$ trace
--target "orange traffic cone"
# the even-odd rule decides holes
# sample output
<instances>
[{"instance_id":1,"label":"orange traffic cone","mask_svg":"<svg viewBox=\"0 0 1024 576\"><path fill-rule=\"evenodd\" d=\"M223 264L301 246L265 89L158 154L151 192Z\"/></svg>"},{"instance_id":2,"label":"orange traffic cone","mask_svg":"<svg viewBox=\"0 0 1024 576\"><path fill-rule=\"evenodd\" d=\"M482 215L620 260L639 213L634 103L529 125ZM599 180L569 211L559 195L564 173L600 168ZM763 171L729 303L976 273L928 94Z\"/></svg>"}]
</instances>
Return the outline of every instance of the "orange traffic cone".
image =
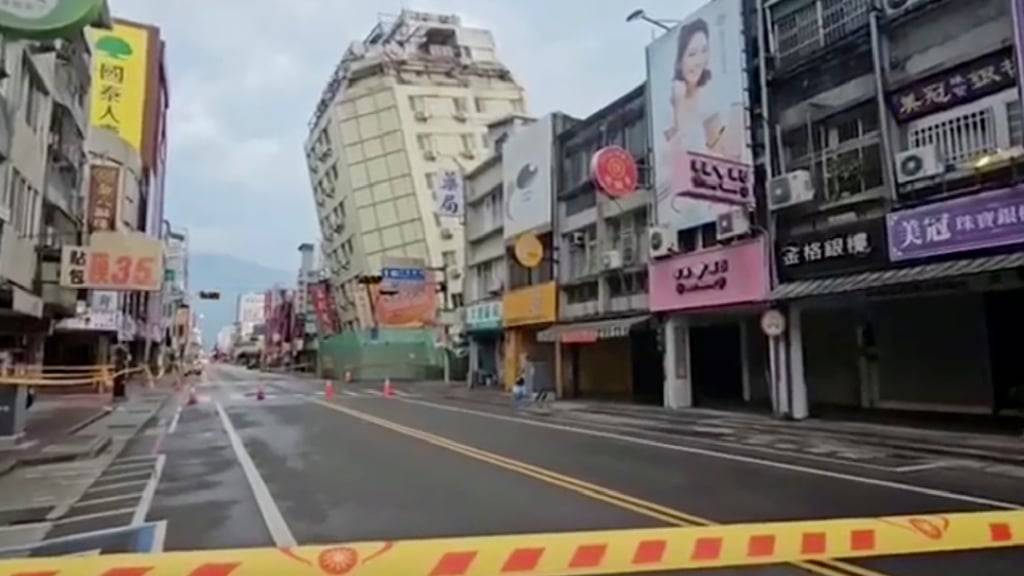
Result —
<instances>
[{"instance_id":1,"label":"orange traffic cone","mask_svg":"<svg viewBox=\"0 0 1024 576\"><path fill-rule=\"evenodd\" d=\"M190 406L195 405L198 403L194 385L189 388L189 392L187 404Z\"/></svg>"},{"instance_id":2,"label":"orange traffic cone","mask_svg":"<svg viewBox=\"0 0 1024 576\"><path fill-rule=\"evenodd\" d=\"M391 383L390 378L386 378L384 382L383 389L383 397L390 398L394 397L394 391Z\"/></svg>"},{"instance_id":3,"label":"orange traffic cone","mask_svg":"<svg viewBox=\"0 0 1024 576\"><path fill-rule=\"evenodd\" d=\"M261 384L258 388L257 392L256 397L258 401L263 401L265 398L265 393L264 389L262 385Z\"/></svg>"},{"instance_id":4,"label":"orange traffic cone","mask_svg":"<svg viewBox=\"0 0 1024 576\"><path fill-rule=\"evenodd\" d=\"M324 395L327 400L332 400L335 393L333 384L329 379L325 381Z\"/></svg>"}]
</instances>

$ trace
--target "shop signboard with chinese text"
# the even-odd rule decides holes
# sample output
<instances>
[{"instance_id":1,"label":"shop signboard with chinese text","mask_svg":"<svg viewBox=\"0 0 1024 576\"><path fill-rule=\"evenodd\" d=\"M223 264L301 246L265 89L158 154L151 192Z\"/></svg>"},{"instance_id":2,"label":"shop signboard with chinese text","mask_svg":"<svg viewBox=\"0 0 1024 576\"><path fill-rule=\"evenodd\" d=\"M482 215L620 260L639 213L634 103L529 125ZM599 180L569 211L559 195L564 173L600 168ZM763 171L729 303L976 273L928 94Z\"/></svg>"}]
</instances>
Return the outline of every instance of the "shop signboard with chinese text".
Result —
<instances>
[{"instance_id":1,"label":"shop signboard with chinese text","mask_svg":"<svg viewBox=\"0 0 1024 576\"><path fill-rule=\"evenodd\" d=\"M962 65L955 67L892 92L888 97L894 116L898 122L906 122L982 98L1000 91L1017 86L1017 68L1012 51L1007 49L992 53Z\"/></svg>"},{"instance_id":2,"label":"shop signboard with chinese text","mask_svg":"<svg viewBox=\"0 0 1024 576\"><path fill-rule=\"evenodd\" d=\"M502 302L498 301L490 302L480 303L469 306L466 310L465 324L468 331L483 331L500 330L502 326L503 312Z\"/></svg>"},{"instance_id":3,"label":"shop signboard with chinese text","mask_svg":"<svg viewBox=\"0 0 1024 576\"><path fill-rule=\"evenodd\" d=\"M684 310L764 301L768 296L769 286L767 268L767 246L763 236L745 243L692 253L682 254L668 259L656 261L650 265L650 307L652 311Z\"/></svg>"},{"instance_id":4,"label":"shop signboard with chinese text","mask_svg":"<svg viewBox=\"0 0 1024 576\"><path fill-rule=\"evenodd\" d=\"M117 227L121 171L120 167L105 165L91 165L89 172L89 190L87 223L90 232L115 231Z\"/></svg>"},{"instance_id":5,"label":"shop signboard with chinese text","mask_svg":"<svg viewBox=\"0 0 1024 576\"><path fill-rule=\"evenodd\" d=\"M383 327L404 327L413 328L434 325L437 315L438 299L436 282L426 280L426 270L421 267L384 267L381 274L382 279L380 283L372 287L376 323Z\"/></svg>"},{"instance_id":6,"label":"shop signboard with chinese text","mask_svg":"<svg viewBox=\"0 0 1024 576\"><path fill-rule=\"evenodd\" d=\"M89 37L93 50L93 84L91 90L91 103L90 122L93 127L110 129L137 150L142 151L143 130L148 76L149 45L150 31L139 26L115 23L112 30L90 29Z\"/></svg>"},{"instance_id":7,"label":"shop signboard with chinese text","mask_svg":"<svg viewBox=\"0 0 1024 576\"><path fill-rule=\"evenodd\" d=\"M88 246L65 246L62 250L61 286L65 288L125 291L160 291L163 279L163 245L160 241L139 233L120 233L107 232L92 234L92 244Z\"/></svg>"},{"instance_id":8,"label":"shop signboard with chinese text","mask_svg":"<svg viewBox=\"0 0 1024 576\"><path fill-rule=\"evenodd\" d=\"M987 248L1010 245L1024 242L1024 186L969 196L888 214L887 219L889 256L892 261L904 261Z\"/></svg>"},{"instance_id":9,"label":"shop signboard with chinese text","mask_svg":"<svg viewBox=\"0 0 1024 576\"><path fill-rule=\"evenodd\" d=\"M551 282L519 289L504 294L503 301L504 326L509 327L537 324L553 323L556 319L556 309L557 291L555 282Z\"/></svg>"},{"instance_id":10,"label":"shop signboard with chinese text","mask_svg":"<svg viewBox=\"0 0 1024 576\"><path fill-rule=\"evenodd\" d=\"M780 280L787 281L863 271L885 267L888 262L884 217L857 221L824 230L779 238L776 256Z\"/></svg>"},{"instance_id":11,"label":"shop signboard with chinese text","mask_svg":"<svg viewBox=\"0 0 1024 576\"><path fill-rule=\"evenodd\" d=\"M316 318L317 329L320 335L324 337L337 333L340 328L340 323L331 293L329 282L325 280L320 282L311 283L308 287L308 296L312 302Z\"/></svg>"},{"instance_id":12,"label":"shop signboard with chinese text","mask_svg":"<svg viewBox=\"0 0 1024 576\"><path fill-rule=\"evenodd\" d=\"M437 188L434 192L436 201L435 212L438 216L443 217L461 218L464 213L465 196L464 191L464 183L462 175L457 170L441 170L437 177Z\"/></svg>"}]
</instances>

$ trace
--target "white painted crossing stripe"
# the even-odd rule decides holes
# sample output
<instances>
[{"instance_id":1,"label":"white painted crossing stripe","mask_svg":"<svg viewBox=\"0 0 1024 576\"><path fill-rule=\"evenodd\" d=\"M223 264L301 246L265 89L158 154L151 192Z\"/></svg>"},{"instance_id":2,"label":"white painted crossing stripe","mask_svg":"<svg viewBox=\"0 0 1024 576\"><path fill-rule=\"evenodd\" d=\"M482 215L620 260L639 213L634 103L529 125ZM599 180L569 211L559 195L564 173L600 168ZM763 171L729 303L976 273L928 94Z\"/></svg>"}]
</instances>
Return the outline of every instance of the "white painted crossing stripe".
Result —
<instances>
[{"instance_id":1,"label":"white painted crossing stripe","mask_svg":"<svg viewBox=\"0 0 1024 576\"><path fill-rule=\"evenodd\" d=\"M174 434L177 428L179 421L182 409L180 405L177 408L173 418L167 432L168 435Z\"/></svg>"},{"instance_id":2,"label":"white painted crossing stripe","mask_svg":"<svg viewBox=\"0 0 1024 576\"><path fill-rule=\"evenodd\" d=\"M132 521L132 526L142 525L149 510L157 488L161 478L166 458L165 454L160 454L158 458L153 472L137 506Z\"/></svg>"},{"instance_id":3,"label":"white painted crossing stripe","mask_svg":"<svg viewBox=\"0 0 1024 576\"><path fill-rule=\"evenodd\" d=\"M381 397L383 396L383 393L380 391L372 389L366 389L365 392L374 396Z\"/></svg>"},{"instance_id":4,"label":"white painted crossing stripe","mask_svg":"<svg viewBox=\"0 0 1024 576\"><path fill-rule=\"evenodd\" d=\"M362 397L361 395L351 391L345 390L343 390L342 393L343 394L350 397Z\"/></svg>"},{"instance_id":5,"label":"white painted crossing stripe","mask_svg":"<svg viewBox=\"0 0 1024 576\"><path fill-rule=\"evenodd\" d=\"M217 402L216 407L237 459L242 467L252 490L258 506L276 547L281 548L289 548L298 545L296 541L253 461L246 450L242 441L221 404Z\"/></svg>"}]
</instances>

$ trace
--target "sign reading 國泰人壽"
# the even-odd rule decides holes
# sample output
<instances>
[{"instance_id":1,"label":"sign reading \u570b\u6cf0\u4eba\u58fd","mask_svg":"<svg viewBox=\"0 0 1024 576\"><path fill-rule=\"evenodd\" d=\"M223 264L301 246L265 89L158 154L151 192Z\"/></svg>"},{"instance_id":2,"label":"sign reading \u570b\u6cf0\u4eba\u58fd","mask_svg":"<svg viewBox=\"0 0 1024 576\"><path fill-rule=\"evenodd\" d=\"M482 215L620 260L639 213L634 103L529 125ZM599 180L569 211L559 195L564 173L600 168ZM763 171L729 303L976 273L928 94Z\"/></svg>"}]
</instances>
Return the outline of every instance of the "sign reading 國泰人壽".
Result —
<instances>
[{"instance_id":1,"label":"sign reading \u570b\u6cf0\u4eba\u58fd","mask_svg":"<svg viewBox=\"0 0 1024 576\"><path fill-rule=\"evenodd\" d=\"M93 50L93 73L92 77L90 122L93 127L105 128L115 133L137 150L142 151L144 116L149 67L148 62L150 31L140 26L118 23L111 30L89 29L89 37Z\"/></svg>"},{"instance_id":2,"label":"sign reading \u570b\u6cf0\u4eba\u58fd","mask_svg":"<svg viewBox=\"0 0 1024 576\"><path fill-rule=\"evenodd\" d=\"M103 0L0 0L0 33L15 38L46 39L64 37L80 30L97 20L103 10Z\"/></svg>"}]
</instances>

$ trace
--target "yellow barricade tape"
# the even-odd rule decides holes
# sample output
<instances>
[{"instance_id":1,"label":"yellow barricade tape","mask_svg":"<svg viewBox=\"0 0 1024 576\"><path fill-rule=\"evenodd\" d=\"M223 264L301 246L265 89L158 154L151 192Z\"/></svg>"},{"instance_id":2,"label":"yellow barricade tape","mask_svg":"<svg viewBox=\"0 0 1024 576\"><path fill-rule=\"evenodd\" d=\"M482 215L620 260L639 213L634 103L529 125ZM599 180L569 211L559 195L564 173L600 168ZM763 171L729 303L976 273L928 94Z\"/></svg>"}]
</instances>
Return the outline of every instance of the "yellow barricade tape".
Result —
<instances>
[{"instance_id":1,"label":"yellow barricade tape","mask_svg":"<svg viewBox=\"0 0 1024 576\"><path fill-rule=\"evenodd\" d=\"M109 372L107 367L100 367L96 373L77 375L37 375L29 374L6 377L0 377L0 385L41 387L56 386L78 386L101 383L113 378L143 372L146 367L138 367L125 369L118 372Z\"/></svg>"},{"instance_id":2,"label":"yellow barricade tape","mask_svg":"<svg viewBox=\"0 0 1024 576\"><path fill-rule=\"evenodd\" d=\"M760 565L828 559L857 558L984 549L1024 545L1024 511L993 512L728 525L700 527L625 530L355 543L326 546L305 546L288 549L260 549L17 560L0 562L0 574L21 576L29 574L100 576L111 574L143 574L147 576L366 575L436 576L613 574Z\"/></svg>"}]
</instances>

